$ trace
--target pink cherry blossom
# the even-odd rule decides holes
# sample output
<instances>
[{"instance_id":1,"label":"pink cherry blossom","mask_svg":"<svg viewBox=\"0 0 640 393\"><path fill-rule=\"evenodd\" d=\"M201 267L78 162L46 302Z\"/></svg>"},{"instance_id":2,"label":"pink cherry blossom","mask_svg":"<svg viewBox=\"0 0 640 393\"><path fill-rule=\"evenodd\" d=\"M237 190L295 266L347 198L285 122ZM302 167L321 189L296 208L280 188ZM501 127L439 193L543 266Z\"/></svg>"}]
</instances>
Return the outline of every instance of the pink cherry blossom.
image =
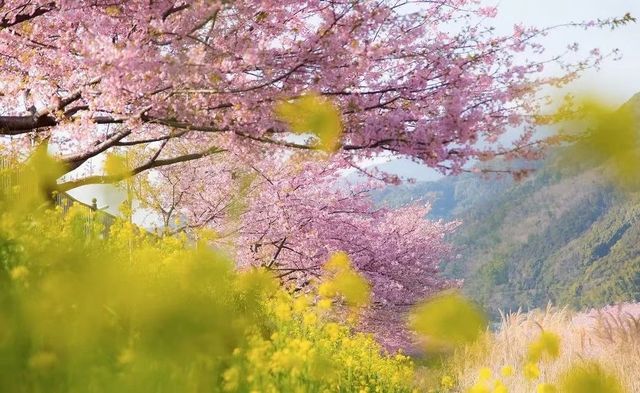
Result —
<instances>
[{"instance_id":1,"label":"pink cherry blossom","mask_svg":"<svg viewBox=\"0 0 640 393\"><path fill-rule=\"evenodd\" d=\"M418 299L453 284L437 276L439 260L450 251L443 238L458 224L425 220L429 207L411 206L396 210L374 206L367 195L374 182L348 187L341 185L340 172L378 155L409 158L446 173L459 173L470 160L496 157L536 157L541 146L533 142L533 115L545 101L539 92L549 86L564 86L587 68L598 64L605 55L594 51L573 62L557 53L545 53L539 39L556 28L517 26L512 34L498 35L489 23L498 10L477 0L407 1L295 0L136 0L120 1L80 0L5 0L0 9L0 145L24 156L43 143L68 165L69 173L58 181L59 192L87 184L119 182L128 176L95 171L90 160L114 153L126 157L136 182L153 184L154 193L139 187L139 199L162 215L166 226L189 232L202 227L217 232L212 241L233 253L240 267L262 265L274 270L285 284L302 291L321 274L322 263L332 251L345 250L374 287L374 304L362 327L379 333L391 347L407 342L402 313ZM342 130L336 152L332 157L314 150L317 137L297 134L274 114L277 104L311 92L331 102L340 113ZM510 126L523 131L513 146L501 147L500 138ZM553 62L563 71L556 76L542 75L542 63ZM385 182L398 182L398 178L358 168Z\"/></svg>"},{"instance_id":2,"label":"pink cherry blossom","mask_svg":"<svg viewBox=\"0 0 640 393\"><path fill-rule=\"evenodd\" d=\"M136 173L209 155L221 149L238 153L248 144L256 160L277 150L308 150L312 140L291 143L290 130L274 116L274 104L311 91L329 98L340 110L345 125L339 147L355 160L388 153L411 157L446 173L457 173L468 160L489 154L504 154L504 148L491 144L512 125L527 126L540 101L539 90L548 85L560 85L574 79L579 71L599 62L603 55L595 51L573 63L551 53L543 56L538 38L554 29L517 26L512 36L497 35L489 23L498 8L472 0L363 2L311 0L242 0L229 2L201 0L101 2L82 0L7 0L0 11L0 63L4 95L0 97L0 134L16 140L45 141L74 169L105 151L133 149L149 159L136 168ZM74 174L80 180L59 185L62 191L84 184L117 180L80 171ZM565 73L554 78L542 78L540 64L548 61L559 63ZM512 149L525 154L526 144ZM31 106L37 113L24 113Z\"/></svg>"},{"instance_id":3,"label":"pink cherry blossom","mask_svg":"<svg viewBox=\"0 0 640 393\"><path fill-rule=\"evenodd\" d=\"M196 237L200 228L214 230L213 244L230 252L241 268L261 266L270 269L287 285L296 291L305 291L322 277L324 263L334 251L345 251L352 260L354 268L369 280L373 289L372 307L363 322L363 329L375 332L389 348L408 347L411 338L405 326L406 311L418 301L443 289L458 285L439 276L439 262L452 251L444 238L460 224L456 222L433 221L426 218L430 206L413 205L395 209L374 206L368 193L377 182L353 185L341 184L342 179L336 171L341 166L331 162L290 159L253 163L241 159L220 161L214 158L189 166L187 171L176 168L164 169L154 183L155 188L164 192L141 193L138 197L162 215L171 232L187 232Z\"/></svg>"}]
</instances>

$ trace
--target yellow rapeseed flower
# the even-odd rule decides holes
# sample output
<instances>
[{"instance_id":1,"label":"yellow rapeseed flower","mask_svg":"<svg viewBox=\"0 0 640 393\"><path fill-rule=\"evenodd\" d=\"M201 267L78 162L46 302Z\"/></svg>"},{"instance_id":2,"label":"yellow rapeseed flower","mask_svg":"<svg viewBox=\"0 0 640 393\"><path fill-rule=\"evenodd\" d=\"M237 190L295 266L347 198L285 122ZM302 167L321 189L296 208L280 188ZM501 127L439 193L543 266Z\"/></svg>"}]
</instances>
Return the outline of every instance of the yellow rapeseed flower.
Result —
<instances>
[{"instance_id":1,"label":"yellow rapeseed flower","mask_svg":"<svg viewBox=\"0 0 640 393\"><path fill-rule=\"evenodd\" d=\"M558 357L560 353L560 339L557 334L550 332L544 331L536 341L532 342L529 346L527 355L529 362L537 362L546 357L549 358L554 359Z\"/></svg>"},{"instance_id":2,"label":"yellow rapeseed flower","mask_svg":"<svg viewBox=\"0 0 640 393\"><path fill-rule=\"evenodd\" d=\"M507 388L502 381L498 380L495 383L494 388L492 393L508 393L508 389Z\"/></svg>"},{"instance_id":3,"label":"yellow rapeseed flower","mask_svg":"<svg viewBox=\"0 0 640 393\"><path fill-rule=\"evenodd\" d=\"M486 328L487 324L487 319L478 307L456 292L436 296L421 305L413 312L411 326L415 332L440 344L449 345L459 345L475 341Z\"/></svg>"},{"instance_id":4,"label":"yellow rapeseed flower","mask_svg":"<svg viewBox=\"0 0 640 393\"><path fill-rule=\"evenodd\" d=\"M227 369L223 374L224 385L223 388L226 391L234 391L238 389L240 376L240 371L237 367L233 366L233 367Z\"/></svg>"},{"instance_id":5,"label":"yellow rapeseed flower","mask_svg":"<svg viewBox=\"0 0 640 393\"><path fill-rule=\"evenodd\" d=\"M278 302L275 307L274 310L276 317L283 321L288 321L291 317L291 309L288 304L287 304L283 302Z\"/></svg>"},{"instance_id":6,"label":"yellow rapeseed flower","mask_svg":"<svg viewBox=\"0 0 640 393\"><path fill-rule=\"evenodd\" d=\"M27 267L20 265L22 266L17 266L12 269L11 268L10 275L11 279L16 280L22 280L26 278L29 274L29 270Z\"/></svg>"},{"instance_id":7,"label":"yellow rapeseed flower","mask_svg":"<svg viewBox=\"0 0 640 393\"><path fill-rule=\"evenodd\" d=\"M331 152L335 151L339 146L342 132L342 122L340 113L337 107L329 100L316 94L307 94L292 101L283 101L277 104L275 111L278 119L287 124L293 133L310 133L314 135L318 138L317 148L324 151Z\"/></svg>"},{"instance_id":8,"label":"yellow rapeseed flower","mask_svg":"<svg viewBox=\"0 0 640 393\"><path fill-rule=\"evenodd\" d=\"M523 373L525 377L526 378L530 380L536 379L540 377L540 370L537 364L532 362L529 362L524 365Z\"/></svg>"},{"instance_id":9,"label":"yellow rapeseed flower","mask_svg":"<svg viewBox=\"0 0 640 393\"><path fill-rule=\"evenodd\" d=\"M311 302L310 298L306 295L302 295L294 300L293 309L296 313L301 313L306 310Z\"/></svg>"},{"instance_id":10,"label":"yellow rapeseed flower","mask_svg":"<svg viewBox=\"0 0 640 393\"><path fill-rule=\"evenodd\" d=\"M441 379L441 384L440 382L441 387L447 390L452 389L455 385L454 379L450 376L448 375L444 375Z\"/></svg>"},{"instance_id":11,"label":"yellow rapeseed flower","mask_svg":"<svg viewBox=\"0 0 640 393\"><path fill-rule=\"evenodd\" d=\"M303 316L303 323L306 327L310 327L315 325L317 322L318 318L316 314L312 312L306 312Z\"/></svg>"},{"instance_id":12,"label":"yellow rapeseed flower","mask_svg":"<svg viewBox=\"0 0 640 393\"><path fill-rule=\"evenodd\" d=\"M594 362L587 363L578 365L573 367L560 378L560 393L624 393L625 389L616 377L604 369L598 364Z\"/></svg>"},{"instance_id":13,"label":"yellow rapeseed flower","mask_svg":"<svg viewBox=\"0 0 640 393\"><path fill-rule=\"evenodd\" d=\"M318 294L323 297L328 298L334 297L336 294L336 290L335 286L333 282L327 281L328 282L323 282L318 288Z\"/></svg>"},{"instance_id":14,"label":"yellow rapeseed flower","mask_svg":"<svg viewBox=\"0 0 640 393\"><path fill-rule=\"evenodd\" d=\"M332 254L327 262L325 263L324 268L329 271L333 272L337 272L351 269L351 263L349 257L345 252L340 251Z\"/></svg>"},{"instance_id":15,"label":"yellow rapeseed flower","mask_svg":"<svg viewBox=\"0 0 640 393\"><path fill-rule=\"evenodd\" d=\"M340 334L340 326L336 323L330 322L332 323L327 323L324 328L326 332L330 339L334 340L338 338Z\"/></svg>"},{"instance_id":16,"label":"yellow rapeseed flower","mask_svg":"<svg viewBox=\"0 0 640 393\"><path fill-rule=\"evenodd\" d=\"M557 388L553 385L548 383L542 383L537 385L536 390L537 393L555 393L557 392Z\"/></svg>"},{"instance_id":17,"label":"yellow rapeseed flower","mask_svg":"<svg viewBox=\"0 0 640 393\"><path fill-rule=\"evenodd\" d=\"M332 300L330 299L320 299L317 304L319 309L323 310L327 310L331 309L332 304Z\"/></svg>"},{"instance_id":18,"label":"yellow rapeseed flower","mask_svg":"<svg viewBox=\"0 0 640 393\"><path fill-rule=\"evenodd\" d=\"M505 377L509 377L513 375L514 374L514 370L512 366L506 365L501 368L501 373L500 371L501 376Z\"/></svg>"},{"instance_id":19,"label":"yellow rapeseed flower","mask_svg":"<svg viewBox=\"0 0 640 393\"><path fill-rule=\"evenodd\" d=\"M484 383L480 382L472 386L467 392L468 393L492 393L488 386Z\"/></svg>"},{"instance_id":20,"label":"yellow rapeseed flower","mask_svg":"<svg viewBox=\"0 0 640 393\"><path fill-rule=\"evenodd\" d=\"M370 285L364 278L354 271L344 271L337 274L334 280L334 284L338 293L343 296L345 301L348 305L358 307L366 305L369 301L370 297Z\"/></svg>"},{"instance_id":21,"label":"yellow rapeseed flower","mask_svg":"<svg viewBox=\"0 0 640 393\"><path fill-rule=\"evenodd\" d=\"M492 371L491 369L487 367L484 367L480 369L478 373L479 381L485 381L483 382L489 381L492 377Z\"/></svg>"}]
</instances>

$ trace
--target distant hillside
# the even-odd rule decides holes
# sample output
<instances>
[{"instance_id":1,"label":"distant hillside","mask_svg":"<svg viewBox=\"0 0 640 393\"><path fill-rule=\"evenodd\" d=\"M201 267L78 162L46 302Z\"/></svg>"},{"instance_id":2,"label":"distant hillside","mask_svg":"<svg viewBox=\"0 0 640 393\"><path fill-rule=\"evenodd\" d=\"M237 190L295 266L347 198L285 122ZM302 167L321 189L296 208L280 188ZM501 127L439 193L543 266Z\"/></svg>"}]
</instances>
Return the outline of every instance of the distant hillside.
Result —
<instances>
[{"instance_id":1,"label":"distant hillside","mask_svg":"<svg viewBox=\"0 0 640 393\"><path fill-rule=\"evenodd\" d=\"M469 174L432 181L387 188L374 194L377 203L400 205L413 201L432 201L431 218L454 219L464 222L450 240L457 249L458 257L444 264L443 271L446 276L465 280L464 290L494 313L499 309L508 310L527 309L544 306L549 302L578 308L597 307L616 302L640 300L640 193L620 193L607 182L607 163L575 164L568 165L570 158L565 148L553 151L531 176L518 183L506 177L488 179ZM629 103L638 104L639 96Z\"/></svg>"},{"instance_id":2,"label":"distant hillside","mask_svg":"<svg viewBox=\"0 0 640 393\"><path fill-rule=\"evenodd\" d=\"M445 276L465 279L464 290L492 311L523 309L544 306L549 302L572 305L579 308L640 299L640 198L638 194L621 194L606 183L603 166L567 170L563 164L562 153L550 157L531 177L517 184L507 177L488 179L468 174L435 181L388 188L374 195L378 202L396 205L418 200L433 201L432 218L457 219L464 223L450 240L456 247L459 256L443 266Z\"/></svg>"},{"instance_id":3,"label":"distant hillside","mask_svg":"<svg viewBox=\"0 0 640 393\"><path fill-rule=\"evenodd\" d=\"M392 186L373 192L373 198L376 203L396 207L416 202L429 202L431 206L430 218L450 220L459 216L467 210L490 200L513 185L513 181L510 176L494 176L482 178L476 175L466 174L458 176L450 176L434 181L420 181L413 184L405 184L398 186Z\"/></svg>"}]
</instances>

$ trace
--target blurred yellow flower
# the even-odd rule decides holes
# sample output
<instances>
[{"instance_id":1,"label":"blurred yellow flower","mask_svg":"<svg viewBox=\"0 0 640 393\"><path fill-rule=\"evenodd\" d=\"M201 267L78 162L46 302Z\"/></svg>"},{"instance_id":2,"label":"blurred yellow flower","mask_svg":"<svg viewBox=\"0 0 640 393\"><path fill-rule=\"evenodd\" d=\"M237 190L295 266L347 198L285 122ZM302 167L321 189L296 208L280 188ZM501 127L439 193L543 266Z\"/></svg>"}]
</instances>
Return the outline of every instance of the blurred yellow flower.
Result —
<instances>
[{"instance_id":1,"label":"blurred yellow flower","mask_svg":"<svg viewBox=\"0 0 640 393\"><path fill-rule=\"evenodd\" d=\"M338 338L340 334L340 326L336 323L331 323L325 324L325 330L330 339L334 340Z\"/></svg>"},{"instance_id":2,"label":"blurred yellow flower","mask_svg":"<svg viewBox=\"0 0 640 393\"><path fill-rule=\"evenodd\" d=\"M337 272L351 269L351 263L348 254L342 251L338 251L333 253L325 264L324 268L329 271L333 272Z\"/></svg>"},{"instance_id":3,"label":"blurred yellow flower","mask_svg":"<svg viewBox=\"0 0 640 393\"><path fill-rule=\"evenodd\" d=\"M312 312L308 312L303 315L303 324L308 327L310 327L316 324L318 319L317 315Z\"/></svg>"},{"instance_id":4,"label":"blurred yellow flower","mask_svg":"<svg viewBox=\"0 0 640 393\"><path fill-rule=\"evenodd\" d=\"M514 370L512 366L507 365L502 367L500 372L501 376L505 377L509 377L513 375L514 374Z\"/></svg>"},{"instance_id":5,"label":"blurred yellow flower","mask_svg":"<svg viewBox=\"0 0 640 393\"><path fill-rule=\"evenodd\" d=\"M504 384L503 382L498 380L496 382L492 393L508 393L508 389L507 388Z\"/></svg>"},{"instance_id":6,"label":"blurred yellow flower","mask_svg":"<svg viewBox=\"0 0 640 393\"><path fill-rule=\"evenodd\" d=\"M492 393L488 386L484 383L476 383L466 392L469 393Z\"/></svg>"},{"instance_id":7,"label":"blurred yellow flower","mask_svg":"<svg viewBox=\"0 0 640 393\"><path fill-rule=\"evenodd\" d=\"M107 175L116 177L121 178L125 178L131 175L131 170L129 169L129 165L125 157L117 154L111 153L106 156L104 163L104 170Z\"/></svg>"},{"instance_id":8,"label":"blurred yellow flower","mask_svg":"<svg viewBox=\"0 0 640 393\"><path fill-rule=\"evenodd\" d=\"M584 97L576 110L565 111L573 114L567 118L563 118L561 110L559 120L570 120L571 133L563 137L575 141L567 151L565 164L578 166L585 163L594 164L604 163L613 170L605 173L610 176L613 183L623 190L634 191L640 189L640 178L637 173L640 165L640 137L638 119L636 108L631 105L626 105L617 109L600 100L589 97Z\"/></svg>"},{"instance_id":9,"label":"blurred yellow flower","mask_svg":"<svg viewBox=\"0 0 640 393\"><path fill-rule=\"evenodd\" d=\"M358 307L366 305L369 301L370 297L370 285L364 278L354 271L344 271L339 273L338 273L334 279L334 284L338 293L343 296L345 301L348 305Z\"/></svg>"},{"instance_id":10,"label":"blurred yellow flower","mask_svg":"<svg viewBox=\"0 0 640 393\"><path fill-rule=\"evenodd\" d=\"M484 367L479 370L478 375L480 381L489 381L492 377L492 371L491 369L487 367Z\"/></svg>"},{"instance_id":11,"label":"blurred yellow flower","mask_svg":"<svg viewBox=\"0 0 640 393\"><path fill-rule=\"evenodd\" d=\"M415 332L424 337L433 340L437 343L447 345L459 345L475 341L486 328L487 324L487 319L478 307L457 293L448 293L431 298L414 310L411 319L411 327Z\"/></svg>"},{"instance_id":12,"label":"blurred yellow flower","mask_svg":"<svg viewBox=\"0 0 640 393\"><path fill-rule=\"evenodd\" d=\"M542 383L537 385L536 390L537 393L555 393L557 392L557 388L553 385L548 383Z\"/></svg>"},{"instance_id":13,"label":"blurred yellow flower","mask_svg":"<svg viewBox=\"0 0 640 393\"><path fill-rule=\"evenodd\" d=\"M237 367L233 366L233 367L227 369L223 374L224 385L223 388L226 391L234 391L238 389L239 385L240 371Z\"/></svg>"},{"instance_id":14,"label":"blurred yellow flower","mask_svg":"<svg viewBox=\"0 0 640 393\"><path fill-rule=\"evenodd\" d=\"M340 113L337 107L329 100L314 93L311 93L290 101L283 101L277 104L275 108L275 112L279 120L287 124L291 130L296 133L310 133L314 135L318 138L317 148L324 151L333 152L339 147L342 130L342 122Z\"/></svg>"},{"instance_id":15,"label":"blurred yellow flower","mask_svg":"<svg viewBox=\"0 0 640 393\"><path fill-rule=\"evenodd\" d=\"M553 359L557 358L560 353L560 337L556 334L551 332L543 331L538 339L529 345L527 357L530 362L537 362L546 357Z\"/></svg>"},{"instance_id":16,"label":"blurred yellow flower","mask_svg":"<svg viewBox=\"0 0 640 393\"><path fill-rule=\"evenodd\" d=\"M447 390L452 389L455 385L454 379L450 376L448 375L444 375L441 379L441 384L440 382L441 387Z\"/></svg>"},{"instance_id":17,"label":"blurred yellow flower","mask_svg":"<svg viewBox=\"0 0 640 393\"><path fill-rule=\"evenodd\" d=\"M532 380L540 377L540 370L537 364L535 363L529 362L524 365L523 372L525 378Z\"/></svg>"},{"instance_id":18,"label":"blurred yellow flower","mask_svg":"<svg viewBox=\"0 0 640 393\"><path fill-rule=\"evenodd\" d=\"M335 285L331 282L323 282L318 288L318 293L320 296L329 298L330 297L334 297L336 294L336 290Z\"/></svg>"},{"instance_id":19,"label":"blurred yellow flower","mask_svg":"<svg viewBox=\"0 0 640 393\"><path fill-rule=\"evenodd\" d=\"M296 313L301 313L306 310L311 302L310 297L309 299L308 295L303 295L298 297L294 300L293 309Z\"/></svg>"},{"instance_id":20,"label":"blurred yellow flower","mask_svg":"<svg viewBox=\"0 0 640 393\"><path fill-rule=\"evenodd\" d=\"M559 385L561 393L624 393L625 390L619 380L612 374L608 372L595 362L588 362L586 363L577 365L571 368L568 372L561 376Z\"/></svg>"},{"instance_id":21,"label":"blurred yellow flower","mask_svg":"<svg viewBox=\"0 0 640 393\"><path fill-rule=\"evenodd\" d=\"M330 299L322 299L318 301L318 308L322 310L327 310L331 309L332 304L332 300Z\"/></svg>"},{"instance_id":22,"label":"blurred yellow flower","mask_svg":"<svg viewBox=\"0 0 640 393\"><path fill-rule=\"evenodd\" d=\"M286 321L290 319L291 317L291 309L289 305L283 302L278 302L274 310L275 315L281 320Z\"/></svg>"},{"instance_id":23,"label":"blurred yellow flower","mask_svg":"<svg viewBox=\"0 0 640 393\"><path fill-rule=\"evenodd\" d=\"M28 363L29 367L33 369L46 369L50 368L57 363L58 359L55 353L47 351L44 351L36 353L29 358Z\"/></svg>"},{"instance_id":24,"label":"blurred yellow flower","mask_svg":"<svg viewBox=\"0 0 640 393\"><path fill-rule=\"evenodd\" d=\"M324 268L330 276L318 287L318 293L321 297L330 298L340 295L349 306L358 307L366 305L369 301L370 297L370 285L363 277L351 268L351 263L347 254L343 252L337 252L332 254L328 261L325 264Z\"/></svg>"},{"instance_id":25,"label":"blurred yellow flower","mask_svg":"<svg viewBox=\"0 0 640 393\"><path fill-rule=\"evenodd\" d=\"M26 278L29 274L29 270L27 267L20 265L21 266L17 266L12 269L11 268L10 275L11 279L16 280L21 280Z\"/></svg>"}]
</instances>

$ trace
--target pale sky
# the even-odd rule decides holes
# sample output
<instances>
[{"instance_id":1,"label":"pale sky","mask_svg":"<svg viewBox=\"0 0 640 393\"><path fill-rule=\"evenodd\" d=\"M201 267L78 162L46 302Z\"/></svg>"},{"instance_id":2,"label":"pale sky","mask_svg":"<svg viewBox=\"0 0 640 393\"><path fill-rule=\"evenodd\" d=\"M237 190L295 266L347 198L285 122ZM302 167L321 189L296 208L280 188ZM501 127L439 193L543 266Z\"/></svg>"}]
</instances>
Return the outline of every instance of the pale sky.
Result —
<instances>
[{"instance_id":1,"label":"pale sky","mask_svg":"<svg viewBox=\"0 0 640 393\"><path fill-rule=\"evenodd\" d=\"M583 49L600 48L603 53L619 47L623 57L620 61L606 61L600 70L589 70L581 80L570 86L571 91L589 91L598 93L615 105L622 104L640 90L640 77L638 73L640 66L640 0L539 0L535 1L515 0L503 0L498 3L499 13L495 20L497 26L502 29L509 29L516 23L522 23L526 25L541 26L555 25L573 21L604 19L623 16L627 12L639 18L639 22L621 27L613 31L609 29L594 29L586 30L571 28L558 30L548 36L545 43L549 50L560 51L569 43L579 42Z\"/></svg>"},{"instance_id":2,"label":"pale sky","mask_svg":"<svg viewBox=\"0 0 640 393\"><path fill-rule=\"evenodd\" d=\"M605 60L599 69L592 69L584 73L582 77L562 90L548 91L549 95L561 97L565 93L582 94L596 94L613 107L619 106L640 91L640 23L640 0L539 0L535 1L515 0L486 0L487 5L498 5L498 16L488 22L497 28L499 33L508 34L513 31L514 24L522 24L526 26L546 27L574 22L621 17L629 11L639 21L613 30L609 28L592 28L587 30L572 27L558 29L549 34L543 41L550 55L563 52L566 46L578 41L583 53L577 55L576 59L594 48L599 48L602 53L608 53L617 48L621 51L622 57L619 61ZM401 159L383 166L388 172L421 180L433 180L442 176L435 171L410 161ZM372 161L373 165L388 161L388 157ZM556 70L548 66L544 71L552 73Z\"/></svg>"}]
</instances>

